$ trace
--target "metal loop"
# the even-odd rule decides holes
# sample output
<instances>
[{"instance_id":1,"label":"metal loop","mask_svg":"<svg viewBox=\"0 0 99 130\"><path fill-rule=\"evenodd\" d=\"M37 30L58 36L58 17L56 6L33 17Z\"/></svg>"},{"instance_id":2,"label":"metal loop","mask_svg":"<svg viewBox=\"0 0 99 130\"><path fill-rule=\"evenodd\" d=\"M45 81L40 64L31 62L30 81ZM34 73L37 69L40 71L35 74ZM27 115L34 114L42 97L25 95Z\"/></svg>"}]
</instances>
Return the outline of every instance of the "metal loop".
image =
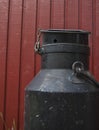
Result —
<instances>
[{"instance_id":1,"label":"metal loop","mask_svg":"<svg viewBox=\"0 0 99 130\"><path fill-rule=\"evenodd\" d=\"M79 72L84 71L84 65L81 61L77 61L75 62L74 62L72 66L72 71L73 69L74 73L81 73Z\"/></svg>"},{"instance_id":2,"label":"metal loop","mask_svg":"<svg viewBox=\"0 0 99 130\"><path fill-rule=\"evenodd\" d=\"M40 48L40 46L39 42L36 42L34 48L35 52L38 52Z\"/></svg>"},{"instance_id":3,"label":"metal loop","mask_svg":"<svg viewBox=\"0 0 99 130\"><path fill-rule=\"evenodd\" d=\"M77 61L73 63L72 68L74 72L73 74L76 74L76 76L85 80L88 82L92 83L96 86L99 87L99 84L92 75L88 72L84 70L84 65L81 61Z\"/></svg>"}]
</instances>

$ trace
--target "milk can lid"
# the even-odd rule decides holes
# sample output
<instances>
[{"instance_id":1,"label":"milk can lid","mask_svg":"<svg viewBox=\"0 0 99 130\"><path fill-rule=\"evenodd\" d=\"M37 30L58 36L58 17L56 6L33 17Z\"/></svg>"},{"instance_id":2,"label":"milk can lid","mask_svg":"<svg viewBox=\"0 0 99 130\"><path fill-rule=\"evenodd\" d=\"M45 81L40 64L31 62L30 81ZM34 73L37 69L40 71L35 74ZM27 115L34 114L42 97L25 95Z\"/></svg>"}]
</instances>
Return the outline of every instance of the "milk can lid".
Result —
<instances>
[{"instance_id":1,"label":"milk can lid","mask_svg":"<svg viewBox=\"0 0 99 130\"><path fill-rule=\"evenodd\" d=\"M89 33L91 32L82 30L76 29L49 29L47 30L40 30L40 32L47 33L70 33L83 34L91 34Z\"/></svg>"}]
</instances>

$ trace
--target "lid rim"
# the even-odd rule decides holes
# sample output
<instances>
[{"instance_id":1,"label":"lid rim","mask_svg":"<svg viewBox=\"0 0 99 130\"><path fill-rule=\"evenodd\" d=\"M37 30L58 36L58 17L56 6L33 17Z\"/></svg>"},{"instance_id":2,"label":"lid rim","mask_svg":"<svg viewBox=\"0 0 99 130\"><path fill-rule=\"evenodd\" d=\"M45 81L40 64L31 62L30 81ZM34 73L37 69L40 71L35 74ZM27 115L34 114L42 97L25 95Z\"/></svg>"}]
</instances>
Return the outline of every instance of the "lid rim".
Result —
<instances>
[{"instance_id":1,"label":"lid rim","mask_svg":"<svg viewBox=\"0 0 99 130\"><path fill-rule=\"evenodd\" d=\"M45 33L70 33L83 34L90 34L91 32L83 30L78 29L80 30L74 29L54 29L42 30L41 28L40 32Z\"/></svg>"}]
</instances>

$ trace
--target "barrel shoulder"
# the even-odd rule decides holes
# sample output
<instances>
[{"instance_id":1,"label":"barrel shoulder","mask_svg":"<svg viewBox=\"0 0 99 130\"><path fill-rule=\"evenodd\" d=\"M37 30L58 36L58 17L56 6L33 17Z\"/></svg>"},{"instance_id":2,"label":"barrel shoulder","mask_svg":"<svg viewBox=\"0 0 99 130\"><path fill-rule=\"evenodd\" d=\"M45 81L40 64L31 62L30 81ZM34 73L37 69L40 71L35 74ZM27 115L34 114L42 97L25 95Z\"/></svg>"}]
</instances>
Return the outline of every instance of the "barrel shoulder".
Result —
<instances>
[{"instance_id":1,"label":"barrel shoulder","mask_svg":"<svg viewBox=\"0 0 99 130\"><path fill-rule=\"evenodd\" d=\"M42 69L27 86L25 90L26 91L34 91L47 92L66 93L79 93L86 92L84 93L89 92L96 92L94 91L98 92L99 90L99 88L97 88L92 84L89 83L85 81L84 82L80 82L76 83L77 82L72 82L70 79L73 73L73 71L69 69L65 70L67 69Z\"/></svg>"}]
</instances>

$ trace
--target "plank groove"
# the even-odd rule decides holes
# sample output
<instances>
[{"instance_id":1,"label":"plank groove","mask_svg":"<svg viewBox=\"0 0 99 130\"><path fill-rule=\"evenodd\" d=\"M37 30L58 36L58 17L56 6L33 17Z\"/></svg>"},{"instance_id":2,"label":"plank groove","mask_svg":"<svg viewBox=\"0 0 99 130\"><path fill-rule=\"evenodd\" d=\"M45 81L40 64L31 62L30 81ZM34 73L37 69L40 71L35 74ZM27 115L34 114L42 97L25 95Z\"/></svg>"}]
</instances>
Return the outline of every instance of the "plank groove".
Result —
<instances>
[{"instance_id":1,"label":"plank groove","mask_svg":"<svg viewBox=\"0 0 99 130\"><path fill-rule=\"evenodd\" d=\"M5 88L6 82L6 64L7 58L6 60L7 48L7 42L8 26L8 21L9 5L9 0L1 0L0 3L0 113L2 113L4 119L5 115L5 113L4 108L5 110L4 106L5 108L5 96L6 86ZM3 123L0 115L0 130L3 130Z\"/></svg>"},{"instance_id":2,"label":"plank groove","mask_svg":"<svg viewBox=\"0 0 99 130\"><path fill-rule=\"evenodd\" d=\"M24 0L23 9L23 15L22 32L22 38L21 55L20 76L20 82L19 99L19 105L18 103L19 107L19 130L24 130L24 91L26 86L30 81L33 78L35 70L35 61L34 46L35 38L35 34L36 26L35 28L36 22L36 8L37 0Z\"/></svg>"},{"instance_id":3,"label":"plank groove","mask_svg":"<svg viewBox=\"0 0 99 130\"><path fill-rule=\"evenodd\" d=\"M37 27L36 28L37 30L36 30L36 34L37 34L37 33L38 30L41 29L46 29L50 28L50 0L45 0L47 1L42 0L38 0L38 5L37 20ZM40 63L41 56L37 54L36 55L36 64L35 69L36 67L36 73L39 71L41 66L41 61ZM37 35L36 35L36 39L37 37Z\"/></svg>"},{"instance_id":4,"label":"plank groove","mask_svg":"<svg viewBox=\"0 0 99 130\"><path fill-rule=\"evenodd\" d=\"M19 84L19 75L20 59L20 47L21 31L21 21L22 5L22 1L20 0L16 0L18 1L12 1L10 2L9 13L9 21L8 38L8 42L7 59L7 65L6 86L6 96L5 113L5 120L8 127L9 129L10 127L11 129L13 120L15 120L16 126L17 128L18 126L18 100Z\"/></svg>"},{"instance_id":5,"label":"plank groove","mask_svg":"<svg viewBox=\"0 0 99 130\"><path fill-rule=\"evenodd\" d=\"M66 21L65 19L66 23L65 27L71 29L78 29L78 1L80 0L66 0L66 11L65 9L66 14L65 17Z\"/></svg>"},{"instance_id":6,"label":"plank groove","mask_svg":"<svg viewBox=\"0 0 99 130\"><path fill-rule=\"evenodd\" d=\"M87 30L91 32L91 36L90 34L89 39L90 53L90 69L92 73L93 71L93 65L92 67L93 63L93 55L92 57L93 53L93 49L92 36L93 30L92 25L93 27L92 18L92 10L93 12L92 8L93 10L92 5L92 0L82 0L84 1L80 1L80 6L79 4L80 8L79 6L80 11L79 9L80 14L78 15L80 15L79 18L79 28L85 30Z\"/></svg>"},{"instance_id":7,"label":"plank groove","mask_svg":"<svg viewBox=\"0 0 99 130\"><path fill-rule=\"evenodd\" d=\"M94 53L93 51L94 56L93 54L94 58L93 56L94 60L94 65L93 63L94 70L94 74L97 80L99 81L99 1L98 0L94 0L94 4L93 7L94 5L93 10L94 8L93 17L93 25L94 23L93 28L93 32L94 30L93 35L93 45Z\"/></svg>"},{"instance_id":8,"label":"plank groove","mask_svg":"<svg viewBox=\"0 0 99 130\"><path fill-rule=\"evenodd\" d=\"M57 0L59 1L55 0L52 0L51 14L51 28L57 29L58 28L62 28L63 30L64 26L64 12L65 14L64 9L64 0Z\"/></svg>"}]
</instances>

